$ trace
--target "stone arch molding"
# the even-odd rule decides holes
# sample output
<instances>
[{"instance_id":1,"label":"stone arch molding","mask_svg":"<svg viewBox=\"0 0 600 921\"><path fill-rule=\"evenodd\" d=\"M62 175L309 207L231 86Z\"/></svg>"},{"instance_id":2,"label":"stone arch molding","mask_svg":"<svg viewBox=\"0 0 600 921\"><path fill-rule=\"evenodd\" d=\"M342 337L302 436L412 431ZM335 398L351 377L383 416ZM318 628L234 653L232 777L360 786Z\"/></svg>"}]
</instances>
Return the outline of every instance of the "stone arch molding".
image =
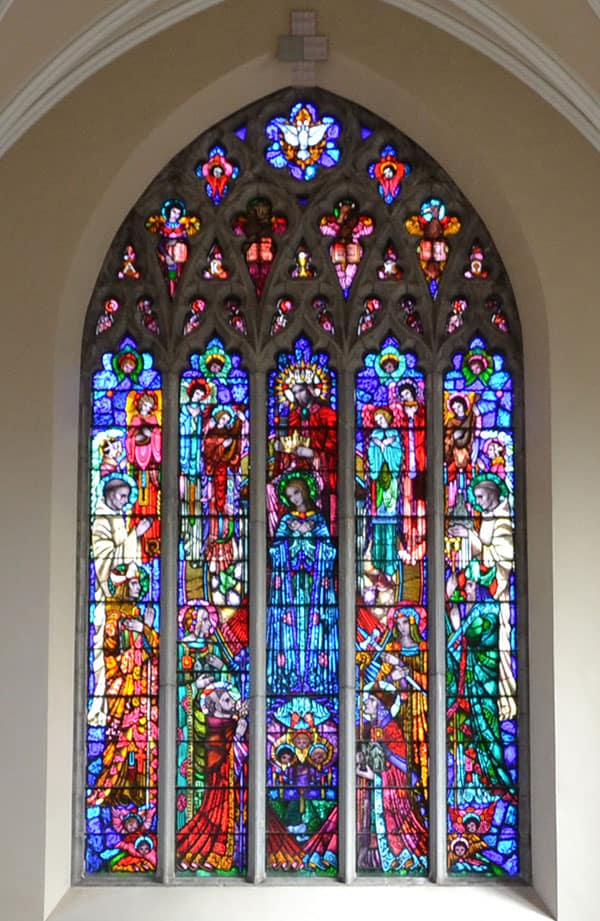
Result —
<instances>
[{"instance_id":1,"label":"stone arch molding","mask_svg":"<svg viewBox=\"0 0 600 921\"><path fill-rule=\"evenodd\" d=\"M600 17L600 0L588 0L588 2L591 7L596 14Z\"/></svg>"},{"instance_id":2,"label":"stone arch molding","mask_svg":"<svg viewBox=\"0 0 600 921\"><path fill-rule=\"evenodd\" d=\"M1 0L0 5L0 20L1 20L14 0Z\"/></svg>"},{"instance_id":3,"label":"stone arch molding","mask_svg":"<svg viewBox=\"0 0 600 921\"><path fill-rule=\"evenodd\" d=\"M483 0L383 0L388 4L417 17L453 36L498 63L532 89L569 121L596 149L600 149L600 104L591 90L580 82L563 62L518 23ZM127 0L118 7L98 20L69 43L50 61L13 97L0 114L0 156L4 153L31 127L56 104L85 80L110 62L146 40L180 22L221 2L221 0L180 0L165 10L152 9L155 0ZM0 20L12 1L0 1ZM598 9L597 0L589 0L594 9Z\"/></svg>"}]
</instances>

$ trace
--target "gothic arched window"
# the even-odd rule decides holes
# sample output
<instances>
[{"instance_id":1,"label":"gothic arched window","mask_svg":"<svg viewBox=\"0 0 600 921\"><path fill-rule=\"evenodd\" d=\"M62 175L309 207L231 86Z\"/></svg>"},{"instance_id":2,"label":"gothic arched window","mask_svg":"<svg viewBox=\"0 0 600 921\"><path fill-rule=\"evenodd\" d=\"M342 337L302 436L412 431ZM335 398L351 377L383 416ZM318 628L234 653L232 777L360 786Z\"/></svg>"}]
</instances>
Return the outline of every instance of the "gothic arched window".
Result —
<instances>
[{"instance_id":1,"label":"gothic arched window","mask_svg":"<svg viewBox=\"0 0 600 921\"><path fill-rule=\"evenodd\" d=\"M517 656L524 632L522 405L521 329L509 281L485 225L441 167L411 140L373 114L330 94L286 90L233 115L192 143L166 166L129 212L107 255L88 309L83 350L87 582L81 593L87 681L79 729L86 767L77 778L81 874L196 877L333 876L523 877L527 872L519 758Z\"/></svg>"}]
</instances>

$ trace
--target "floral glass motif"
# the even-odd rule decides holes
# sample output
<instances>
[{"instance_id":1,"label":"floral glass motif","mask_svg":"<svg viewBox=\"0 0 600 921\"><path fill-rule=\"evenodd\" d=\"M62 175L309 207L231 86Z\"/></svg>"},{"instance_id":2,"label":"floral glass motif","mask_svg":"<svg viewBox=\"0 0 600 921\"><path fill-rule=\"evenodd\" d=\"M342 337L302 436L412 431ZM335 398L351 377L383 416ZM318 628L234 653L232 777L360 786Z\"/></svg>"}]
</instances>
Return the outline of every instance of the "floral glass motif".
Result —
<instances>
[{"instance_id":1,"label":"floral glass motif","mask_svg":"<svg viewBox=\"0 0 600 921\"><path fill-rule=\"evenodd\" d=\"M360 242L361 238L373 234L374 224L371 217L359 214L357 202L350 198L341 200L334 206L332 214L322 216L319 228L322 235L335 238L328 249L344 297L348 298L351 286L363 256L364 252Z\"/></svg>"},{"instance_id":2,"label":"floral glass motif","mask_svg":"<svg viewBox=\"0 0 600 921\"><path fill-rule=\"evenodd\" d=\"M160 609L160 483L162 452L162 382L149 353L139 351L134 340L125 337L116 353L106 352L92 379L90 444L90 544L88 609L86 835L85 862L87 873L154 873L157 865L156 829L158 797L158 660Z\"/></svg>"},{"instance_id":3,"label":"floral glass motif","mask_svg":"<svg viewBox=\"0 0 600 921\"><path fill-rule=\"evenodd\" d=\"M225 267L223 251L219 244L216 240L208 252L206 267L203 272L203 278L209 280L215 279L222 280L229 278L229 270Z\"/></svg>"},{"instance_id":4,"label":"floral glass motif","mask_svg":"<svg viewBox=\"0 0 600 921\"><path fill-rule=\"evenodd\" d=\"M365 874L426 875L428 867L428 676L427 613L426 424L424 375L419 371L415 354L402 352L398 340L389 336L376 352L368 354L356 378L356 553L358 586L356 628L357 750L356 754L357 870Z\"/></svg>"},{"instance_id":5,"label":"floral glass motif","mask_svg":"<svg viewBox=\"0 0 600 921\"><path fill-rule=\"evenodd\" d=\"M184 336L194 332L200 326L203 314L206 308L206 302L200 298L195 298L190 305L190 310L185 318L182 332Z\"/></svg>"},{"instance_id":6,"label":"floral glass motif","mask_svg":"<svg viewBox=\"0 0 600 921\"><path fill-rule=\"evenodd\" d=\"M292 872L335 877L337 865L338 813L338 732L339 720L337 568L337 393L335 376L324 353L313 352L308 339L298 338L292 353L282 353L269 377L267 414L268 426L267 512L268 522L267 659L267 867L271 873Z\"/></svg>"},{"instance_id":7,"label":"floral glass motif","mask_svg":"<svg viewBox=\"0 0 600 921\"><path fill-rule=\"evenodd\" d=\"M236 298L229 297L226 301L225 308L227 316L227 322L237 333L243 336L247 336L247 326L246 319L242 310L240 301Z\"/></svg>"},{"instance_id":8,"label":"floral glass motif","mask_svg":"<svg viewBox=\"0 0 600 921\"><path fill-rule=\"evenodd\" d=\"M381 303L378 298L372 297L365 299L362 312L360 314L357 326L357 335L360 337L370 330L375 324L377 319L376 315L381 307Z\"/></svg>"},{"instance_id":9,"label":"floral glass motif","mask_svg":"<svg viewBox=\"0 0 600 921\"><path fill-rule=\"evenodd\" d=\"M326 115L319 117L317 108L309 102L298 102L291 109L288 117L280 116L275 117L266 125L265 132L270 143L266 150L265 155L268 162L277 169L287 168L294 179L309 181L315 177L319 168L330 168L336 165L340 158L340 151L336 144L341 132L341 125L331 116Z\"/></svg>"},{"instance_id":10,"label":"floral glass motif","mask_svg":"<svg viewBox=\"0 0 600 921\"><path fill-rule=\"evenodd\" d=\"M484 263L485 257L483 249L478 241L474 241L470 250L469 257L469 264L463 274L466 279L484 279L488 277L489 273L484 267Z\"/></svg>"},{"instance_id":11,"label":"floral glass motif","mask_svg":"<svg viewBox=\"0 0 600 921\"><path fill-rule=\"evenodd\" d=\"M296 252L294 264L290 271L290 277L296 279L309 279L317 276L317 272L312 262L312 254L303 240Z\"/></svg>"},{"instance_id":12,"label":"floral glass motif","mask_svg":"<svg viewBox=\"0 0 600 921\"><path fill-rule=\"evenodd\" d=\"M115 321L117 312L120 308L119 301L114 298L109 298L104 303L103 311L97 321L95 331L97 336L105 332L112 327Z\"/></svg>"},{"instance_id":13,"label":"floral glass motif","mask_svg":"<svg viewBox=\"0 0 600 921\"><path fill-rule=\"evenodd\" d=\"M500 353L489 351L483 339L475 337L466 353L456 353L444 381L444 449L447 645L448 827L448 871L453 875L515 876L519 870L517 822L517 721L516 598L514 534L514 507L515 485L513 415L513 382Z\"/></svg>"},{"instance_id":14,"label":"floral glass motif","mask_svg":"<svg viewBox=\"0 0 600 921\"><path fill-rule=\"evenodd\" d=\"M196 174L199 178L204 180L204 186L207 197L212 201L214 205L218 206L229 191L230 185L239 175L239 167L228 161L226 149L216 144L209 152L207 161L198 164L195 169Z\"/></svg>"},{"instance_id":15,"label":"floral glass motif","mask_svg":"<svg viewBox=\"0 0 600 921\"><path fill-rule=\"evenodd\" d=\"M273 215L271 203L267 198L257 197L248 202L246 214L239 215L234 221L232 227L237 236L245 236L246 242L244 250L248 271L255 288L257 298L261 297L266 281L276 254L276 246L273 237L283 235L287 228L287 219L280 215Z\"/></svg>"},{"instance_id":16,"label":"floral glass motif","mask_svg":"<svg viewBox=\"0 0 600 921\"><path fill-rule=\"evenodd\" d=\"M247 866L247 784L249 665L248 638L248 532L249 384L239 356L228 351L219 339L213 338L202 354L193 354L180 382L180 488L178 610L178 653L177 818L176 837L178 874L240 876Z\"/></svg>"},{"instance_id":17,"label":"floral glass motif","mask_svg":"<svg viewBox=\"0 0 600 921\"><path fill-rule=\"evenodd\" d=\"M173 298L185 264L189 254L188 238L196 234L200 228L200 221L195 215L188 216L185 204L181 199L170 199L164 202L160 214L150 216L146 222L146 227L149 231L158 235L157 256L166 282L169 295Z\"/></svg>"},{"instance_id":18,"label":"floral glass motif","mask_svg":"<svg viewBox=\"0 0 600 921\"><path fill-rule=\"evenodd\" d=\"M489 313L491 323L499 330L505 333L509 333L509 326L507 318L502 308L502 298L498 295L491 295L485 300L485 305Z\"/></svg>"},{"instance_id":19,"label":"floral glass motif","mask_svg":"<svg viewBox=\"0 0 600 921\"><path fill-rule=\"evenodd\" d=\"M413 215L406 220L405 227L410 234L421 238L417 248L418 258L430 292L432 299L437 296L440 280L445 268L449 251L449 247L445 239L446 236L457 234L461 228L461 223L456 216L447 215L445 204L440 199L432 198L423 202L419 215Z\"/></svg>"},{"instance_id":20,"label":"floral glass motif","mask_svg":"<svg viewBox=\"0 0 600 921\"><path fill-rule=\"evenodd\" d=\"M404 321L408 327L419 335L423 335L423 326L420 314L416 307L416 299L410 295L403 295L399 301L399 307Z\"/></svg>"},{"instance_id":21,"label":"floral glass motif","mask_svg":"<svg viewBox=\"0 0 600 921\"><path fill-rule=\"evenodd\" d=\"M397 152L393 146L387 145L381 150L379 159L371 163L368 168L369 176L377 182L377 189L386 204L392 204L398 196L401 190L401 182L412 172L409 164L398 159Z\"/></svg>"},{"instance_id":22,"label":"floral glass motif","mask_svg":"<svg viewBox=\"0 0 600 921\"><path fill-rule=\"evenodd\" d=\"M335 335L335 326L332 314L329 308L328 301L325 297L317 296L312 303L313 308L316 312L318 323L324 331L331 335Z\"/></svg>"},{"instance_id":23,"label":"floral glass motif","mask_svg":"<svg viewBox=\"0 0 600 921\"><path fill-rule=\"evenodd\" d=\"M399 265L398 259L399 259L396 249L390 240L385 249L383 256L383 264L377 268L377 277L381 280L400 280L403 276L403 272Z\"/></svg>"},{"instance_id":24,"label":"floral glass motif","mask_svg":"<svg viewBox=\"0 0 600 921\"><path fill-rule=\"evenodd\" d=\"M468 308L468 303L466 299L462 298L455 298L448 313L448 316L446 324L446 333L451 334L455 332L463 326L464 322L464 316Z\"/></svg>"},{"instance_id":25,"label":"floral glass motif","mask_svg":"<svg viewBox=\"0 0 600 921\"><path fill-rule=\"evenodd\" d=\"M138 299L137 304L138 316L143 326L155 335L159 335L160 331L159 325L156 313L153 309L153 300L147 296L143 296Z\"/></svg>"},{"instance_id":26,"label":"floral glass motif","mask_svg":"<svg viewBox=\"0 0 600 921\"><path fill-rule=\"evenodd\" d=\"M135 264L137 257L137 255L132 245L128 244L125 249L122 256L122 264L117 274L118 279L123 279L127 278L136 279L140 279L140 273L137 269Z\"/></svg>"},{"instance_id":27,"label":"floral glass motif","mask_svg":"<svg viewBox=\"0 0 600 921\"><path fill-rule=\"evenodd\" d=\"M270 335L276 335L287 327L289 320L289 315L292 311L294 307L293 301L287 297L283 297L278 299L275 312L271 323L270 330Z\"/></svg>"}]
</instances>

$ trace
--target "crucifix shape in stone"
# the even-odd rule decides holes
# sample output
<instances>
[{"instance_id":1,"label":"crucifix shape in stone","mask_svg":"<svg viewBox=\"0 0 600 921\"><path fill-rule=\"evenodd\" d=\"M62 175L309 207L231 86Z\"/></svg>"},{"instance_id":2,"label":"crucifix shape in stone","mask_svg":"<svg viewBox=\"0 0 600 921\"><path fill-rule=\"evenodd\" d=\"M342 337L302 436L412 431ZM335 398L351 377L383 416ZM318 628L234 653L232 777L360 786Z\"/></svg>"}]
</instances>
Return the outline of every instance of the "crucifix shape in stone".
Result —
<instances>
[{"instance_id":1,"label":"crucifix shape in stone","mask_svg":"<svg viewBox=\"0 0 600 921\"><path fill-rule=\"evenodd\" d=\"M296 86L314 86L316 82L315 69L315 63L328 60L328 37L317 34L317 13L313 11L292 11L290 15L290 34L279 37L278 59L283 62L288 62L292 64L292 84Z\"/></svg>"}]
</instances>

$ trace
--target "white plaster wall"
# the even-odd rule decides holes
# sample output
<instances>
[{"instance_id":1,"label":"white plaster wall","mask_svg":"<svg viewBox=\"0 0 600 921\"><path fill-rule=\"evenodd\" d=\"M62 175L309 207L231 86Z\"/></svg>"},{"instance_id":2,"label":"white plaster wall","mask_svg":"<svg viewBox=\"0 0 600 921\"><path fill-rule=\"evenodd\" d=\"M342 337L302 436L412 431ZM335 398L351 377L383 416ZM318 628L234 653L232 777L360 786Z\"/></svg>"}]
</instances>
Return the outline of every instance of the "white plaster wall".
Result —
<instances>
[{"instance_id":1,"label":"white plaster wall","mask_svg":"<svg viewBox=\"0 0 600 921\"><path fill-rule=\"evenodd\" d=\"M521 919L540 914L528 891L477 886L436 889L429 885L344 888L335 884L298 890L280 886L246 887L70 889L73 663L75 611L78 366L83 317L99 266L118 224L156 171L188 141L223 116L290 81L288 70L271 59L277 35L287 31L287 3L275 8L266 0L230 1L144 44L87 82L35 126L4 159L0 175L3 207L1 364L3 418L2 483L2 637L0 674L3 813L0 865L0 918L35 921L46 917L90 921L130 915L155 921L177 917L279 918L387 915ZM508 268L521 311L526 358L534 886L541 900L563 921L595 921L600 915L593 882L597 871L600 804L595 784L600 746L595 702L600 694L594 527L598 518L597 461L600 440L595 422L600 397L596 353L600 335L595 258L600 206L598 157L573 129L535 95L490 62L427 25L371 0L349 0L343 5L319 2L322 30L332 35L334 54L319 72L319 83L370 108L412 136L444 165L486 221Z\"/></svg>"}]
</instances>

